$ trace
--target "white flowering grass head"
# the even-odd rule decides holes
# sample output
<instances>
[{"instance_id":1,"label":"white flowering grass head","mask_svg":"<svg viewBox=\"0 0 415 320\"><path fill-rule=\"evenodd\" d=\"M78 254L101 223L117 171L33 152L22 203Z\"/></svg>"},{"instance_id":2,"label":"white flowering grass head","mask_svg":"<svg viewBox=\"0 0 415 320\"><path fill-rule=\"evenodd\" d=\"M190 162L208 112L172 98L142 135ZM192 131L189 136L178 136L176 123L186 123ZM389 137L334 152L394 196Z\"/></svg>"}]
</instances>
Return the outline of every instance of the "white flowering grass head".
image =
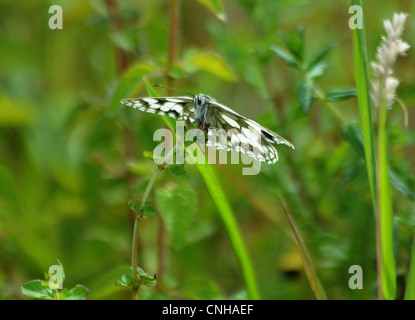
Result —
<instances>
[{"instance_id":1,"label":"white flowering grass head","mask_svg":"<svg viewBox=\"0 0 415 320\"><path fill-rule=\"evenodd\" d=\"M372 98L376 107L379 107L380 102L384 101L387 108L391 108L396 98L396 90L399 84L399 80L391 75L393 75L393 66L395 63L398 56L404 56L411 46L408 43L402 40L401 38L408 15L404 13L395 13L392 20L385 20L383 23L386 35L381 37L382 41L378 48L377 48L376 61L371 62L371 67L373 71L375 78L372 82Z\"/></svg>"}]
</instances>

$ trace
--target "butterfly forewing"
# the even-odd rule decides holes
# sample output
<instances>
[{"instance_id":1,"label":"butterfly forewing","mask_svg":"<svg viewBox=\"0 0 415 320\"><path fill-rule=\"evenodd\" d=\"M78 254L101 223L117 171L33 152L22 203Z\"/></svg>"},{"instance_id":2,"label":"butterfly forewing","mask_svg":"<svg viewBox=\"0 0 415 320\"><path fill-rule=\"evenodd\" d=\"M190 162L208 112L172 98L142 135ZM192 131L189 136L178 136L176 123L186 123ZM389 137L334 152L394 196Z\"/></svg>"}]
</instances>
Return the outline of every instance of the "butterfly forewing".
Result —
<instances>
[{"instance_id":1,"label":"butterfly forewing","mask_svg":"<svg viewBox=\"0 0 415 320\"><path fill-rule=\"evenodd\" d=\"M188 97L183 97L151 97L143 98L127 99L120 101L126 105L142 111L154 114L162 115L166 115L175 119L181 120L183 119L187 121L195 122L194 113L193 99Z\"/></svg>"}]
</instances>

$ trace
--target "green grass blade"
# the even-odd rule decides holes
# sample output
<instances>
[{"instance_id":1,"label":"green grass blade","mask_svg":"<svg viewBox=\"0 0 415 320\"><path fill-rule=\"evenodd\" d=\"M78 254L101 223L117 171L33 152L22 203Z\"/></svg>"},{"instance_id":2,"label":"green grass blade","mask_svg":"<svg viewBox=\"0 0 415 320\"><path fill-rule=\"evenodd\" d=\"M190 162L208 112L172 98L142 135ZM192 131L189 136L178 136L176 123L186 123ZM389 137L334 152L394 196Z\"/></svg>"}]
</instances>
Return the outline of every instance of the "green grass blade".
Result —
<instances>
[{"instance_id":1,"label":"green grass blade","mask_svg":"<svg viewBox=\"0 0 415 320\"><path fill-rule=\"evenodd\" d=\"M214 170L210 165L201 165L197 164L197 167L209 191L214 202L217 207L232 246L239 263L243 276L247 292L250 299L256 300L260 299L259 292L257 286L253 267L246 248L239 230L237 224L234 214L220 185Z\"/></svg>"},{"instance_id":2,"label":"green grass blade","mask_svg":"<svg viewBox=\"0 0 415 320\"><path fill-rule=\"evenodd\" d=\"M406 287L404 299L407 300L415 300L415 237L413 243L412 247L411 260L409 268L409 273L406 285Z\"/></svg>"},{"instance_id":3,"label":"green grass blade","mask_svg":"<svg viewBox=\"0 0 415 320\"><path fill-rule=\"evenodd\" d=\"M375 152L374 145L375 145L370 104L369 78L368 73L368 60L364 19L364 14L362 14L362 29L357 28L353 30L353 45L354 65L356 88L363 136L365 159L366 166L372 198L373 211L376 215L376 245L378 280L378 297L380 300L383 296L382 289L384 279L382 275L382 254L380 228L380 218L378 214L377 205L376 173ZM363 0L351 0L352 5L356 5L363 9Z\"/></svg>"},{"instance_id":4,"label":"green grass blade","mask_svg":"<svg viewBox=\"0 0 415 320\"><path fill-rule=\"evenodd\" d=\"M381 266L381 270L382 290L384 298L390 300L395 299L396 293L396 270L393 240L393 210L391 194L391 188L389 178L388 153L388 148L386 128L387 120L387 109L385 105L383 105L379 108L378 151L378 173L377 177L378 185L378 202L380 225Z\"/></svg>"},{"instance_id":5,"label":"green grass blade","mask_svg":"<svg viewBox=\"0 0 415 320\"><path fill-rule=\"evenodd\" d=\"M374 138L371 115L368 70L368 62L366 40L364 25L363 22L363 29L353 29L354 68L358 102L363 134L366 164L373 204L374 212L376 211L376 173L375 166L374 143ZM352 5L358 5L363 8L362 0L352 0ZM365 18L363 14L362 19Z\"/></svg>"},{"instance_id":6,"label":"green grass blade","mask_svg":"<svg viewBox=\"0 0 415 320\"><path fill-rule=\"evenodd\" d=\"M320 281L316 272L309 253L306 245L302 237L298 228L295 223L286 206L284 200L280 197L282 203L287 217L295 238L296 243L301 256L302 262L311 287L315 295L318 300L328 300L323 286Z\"/></svg>"}]
</instances>

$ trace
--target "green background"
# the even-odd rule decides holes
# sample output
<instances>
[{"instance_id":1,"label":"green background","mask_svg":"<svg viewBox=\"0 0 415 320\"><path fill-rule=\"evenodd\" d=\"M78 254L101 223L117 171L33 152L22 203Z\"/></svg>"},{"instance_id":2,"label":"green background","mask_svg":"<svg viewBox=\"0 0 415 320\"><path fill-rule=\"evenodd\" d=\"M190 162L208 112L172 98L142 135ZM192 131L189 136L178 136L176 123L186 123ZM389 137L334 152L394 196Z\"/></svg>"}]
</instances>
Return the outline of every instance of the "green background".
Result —
<instances>
[{"instance_id":1,"label":"green background","mask_svg":"<svg viewBox=\"0 0 415 320\"><path fill-rule=\"evenodd\" d=\"M166 126L162 118L123 107L119 102L123 98L148 95L141 77L147 77L151 83L172 84L175 88L196 94L202 92L280 134L295 144L296 150L278 146L280 160L274 165L262 164L260 175L243 177L241 165L216 165L214 169L234 213L253 266L262 299L314 299L294 238L278 195L284 198L308 248L317 273L329 299L372 299L376 297L375 223L365 165L357 151L341 134L342 123L325 104L316 101L306 115L300 106L298 86L303 80L302 74L286 65L269 47L283 44L279 31L287 33L300 26L305 27L306 56L312 57L331 44L336 44L325 59L329 67L317 83L322 90L354 87L352 31L348 28L350 1L264 0L180 1L176 59L166 75L169 46L169 1L133 1L76 0L38 1L2 1L0 5L0 299L26 299L19 290L22 283L42 277L56 258L66 269L65 287L83 284L91 291L87 299L131 299L131 291L116 287L113 282L130 270L133 216L127 201L140 199L157 165L143 156L143 151L152 151L157 144L152 137L155 130ZM142 299L228 299L247 298L241 271L217 209L198 171L194 166L186 165L186 175L176 176L165 170L158 179L149 199L160 216L144 220L141 226L139 264L147 273L158 274L159 286L140 289ZM393 173L394 223L398 289L397 298L403 298L415 225L414 206L414 146L415 60L411 51L395 65L395 73L401 82L398 92L409 110L409 127L404 129L402 109L397 105L388 113L389 155ZM410 16L403 38L414 47L415 5L413 1L366 0L364 4L369 58L373 61L383 31L382 20L391 18L394 12L407 12ZM348 123L359 120L357 100L335 103L336 109ZM363 267L364 290L349 290L349 267L357 264ZM48 26L50 6L56 4L63 8L63 30L51 30Z\"/></svg>"}]
</instances>

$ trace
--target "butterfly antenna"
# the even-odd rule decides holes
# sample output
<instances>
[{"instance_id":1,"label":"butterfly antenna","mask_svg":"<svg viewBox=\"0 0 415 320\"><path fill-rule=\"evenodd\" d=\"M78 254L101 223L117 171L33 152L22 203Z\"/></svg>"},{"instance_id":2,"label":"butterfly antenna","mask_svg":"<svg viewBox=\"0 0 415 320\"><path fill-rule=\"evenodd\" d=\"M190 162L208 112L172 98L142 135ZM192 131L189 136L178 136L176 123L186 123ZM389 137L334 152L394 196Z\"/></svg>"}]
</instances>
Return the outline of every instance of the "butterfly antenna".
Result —
<instances>
[{"instance_id":1,"label":"butterfly antenna","mask_svg":"<svg viewBox=\"0 0 415 320\"><path fill-rule=\"evenodd\" d=\"M190 93L175 89L167 87L163 85L155 84L151 85L153 86L160 87L170 90L183 93L189 95L193 97L194 97L196 96Z\"/></svg>"}]
</instances>

